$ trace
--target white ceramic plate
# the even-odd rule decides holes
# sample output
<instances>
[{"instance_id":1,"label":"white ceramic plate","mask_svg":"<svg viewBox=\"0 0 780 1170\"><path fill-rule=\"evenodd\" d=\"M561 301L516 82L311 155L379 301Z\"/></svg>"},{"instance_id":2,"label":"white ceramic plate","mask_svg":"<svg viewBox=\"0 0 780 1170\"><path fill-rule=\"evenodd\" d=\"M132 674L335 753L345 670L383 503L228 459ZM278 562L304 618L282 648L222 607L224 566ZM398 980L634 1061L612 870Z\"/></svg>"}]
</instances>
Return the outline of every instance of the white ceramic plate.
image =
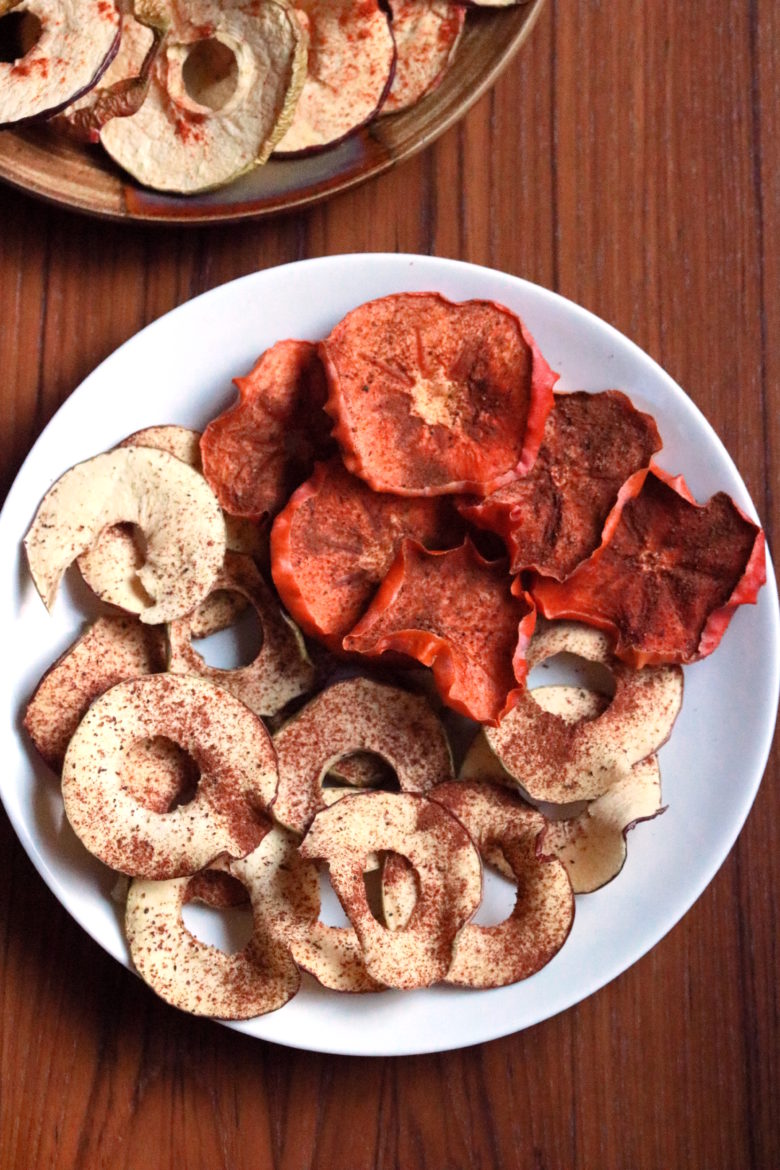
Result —
<instances>
[{"instance_id":1,"label":"white ceramic plate","mask_svg":"<svg viewBox=\"0 0 780 1170\"><path fill-rule=\"evenodd\" d=\"M145 329L105 361L66 402L38 440L20 472L0 518L0 615L4 629L6 671L0 683L7 721L0 732L0 792L19 837L45 881L77 921L120 962L129 965L117 907L109 898L113 877L86 854L64 820L56 780L38 760L19 729L24 704L44 670L72 641L83 618L78 590L71 581L48 616L28 578L20 543L43 493L68 466L109 447L133 430L160 422L200 427L232 398L231 376L245 372L263 349L283 337L321 338L351 308L366 300L396 291L435 289L454 299L493 298L521 313L566 389L621 388L657 419L665 444L660 463L673 472L682 471L699 500L723 488L751 515L756 513L737 471L715 433L686 395L651 359L611 327L565 299L514 277L453 261L400 255L356 255L306 261L248 276L196 298ZM305 1049L348 1054L389 1055L445 1050L489 1040L532 1025L578 1002L617 976L662 938L706 887L727 855L752 804L767 759L778 702L779 631L777 594L772 571L757 606L741 608L714 656L685 670L685 700L674 734L660 754L667 813L630 834L628 863L617 879L600 891L578 899L574 929L564 948L545 969L520 985L480 993L447 988L359 997L327 992L308 982L300 995L277 1013L235 1026L251 1035Z\"/></svg>"}]
</instances>

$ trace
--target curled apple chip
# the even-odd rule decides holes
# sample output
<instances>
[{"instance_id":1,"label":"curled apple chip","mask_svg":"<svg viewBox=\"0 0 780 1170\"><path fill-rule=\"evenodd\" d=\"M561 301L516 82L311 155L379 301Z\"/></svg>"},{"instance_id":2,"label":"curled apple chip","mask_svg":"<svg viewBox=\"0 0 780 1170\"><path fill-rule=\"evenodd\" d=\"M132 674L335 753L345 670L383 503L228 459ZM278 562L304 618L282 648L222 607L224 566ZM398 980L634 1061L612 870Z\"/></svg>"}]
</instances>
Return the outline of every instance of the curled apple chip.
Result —
<instances>
[{"instance_id":1,"label":"curled apple chip","mask_svg":"<svg viewBox=\"0 0 780 1170\"><path fill-rule=\"evenodd\" d=\"M314 475L296 491L276 519L271 532L271 561L273 578L283 603L304 631L323 640L331 649L340 650L342 639L355 625L391 566L404 536L411 536L427 547L448 548L462 539L463 523L448 500L406 497L375 493L360 479L347 472L338 458L317 466Z\"/></svg>"},{"instance_id":2,"label":"curled apple chip","mask_svg":"<svg viewBox=\"0 0 780 1170\"><path fill-rule=\"evenodd\" d=\"M648 466L652 455L662 446L654 419L637 410L623 393L614 390L591 394L582 392L555 395L555 404L547 419L542 446L531 471L479 502L459 506L468 520L503 537L509 550L511 571L516 574L529 567L557 579L563 579L600 544L603 526L624 482L636 471Z\"/></svg>"},{"instance_id":3,"label":"curled apple chip","mask_svg":"<svg viewBox=\"0 0 780 1170\"><path fill-rule=\"evenodd\" d=\"M276 515L295 488L312 473L315 460L328 454L333 442L329 438L330 422L323 409L327 395L324 373L315 345L306 341L282 340L263 353L247 376L235 379L239 400L206 426L201 442L204 473L227 514L255 519Z\"/></svg>"},{"instance_id":4,"label":"curled apple chip","mask_svg":"<svg viewBox=\"0 0 780 1170\"><path fill-rule=\"evenodd\" d=\"M353 678L332 685L320 693L276 732L274 740L279 769L279 786L272 813L280 823L301 834L305 832L317 811L325 806L321 780L338 760L357 751L369 751L384 758L395 770L402 791L420 793L453 776L452 758L444 727L423 697L364 678Z\"/></svg>"},{"instance_id":5,"label":"curled apple chip","mask_svg":"<svg viewBox=\"0 0 780 1170\"><path fill-rule=\"evenodd\" d=\"M258 715L274 715L289 702L312 688L315 672L299 632L282 611L251 558L227 552L223 568L214 581L213 588L230 596L238 595L246 599L256 613L262 627L262 644L256 657L249 665L232 669L210 667L193 647L191 617L184 617L170 623L168 628L169 654L168 670L176 674L196 675L210 680L239 699Z\"/></svg>"},{"instance_id":6,"label":"curled apple chip","mask_svg":"<svg viewBox=\"0 0 780 1170\"><path fill-rule=\"evenodd\" d=\"M462 33L465 16L465 8L446 0L388 0L392 19L392 30L397 52L395 72L390 90L382 108L382 113L396 113L413 105L437 86L454 55Z\"/></svg>"},{"instance_id":7,"label":"curled apple chip","mask_svg":"<svg viewBox=\"0 0 780 1170\"><path fill-rule=\"evenodd\" d=\"M48 117L72 102L95 85L116 53L120 38L121 18L118 6L111 0L71 0L67 3L59 3L54 0L0 0L0 21L14 25L8 38L18 42L18 58L0 61L0 127L31 119Z\"/></svg>"},{"instance_id":8,"label":"curled apple chip","mask_svg":"<svg viewBox=\"0 0 780 1170\"><path fill-rule=\"evenodd\" d=\"M682 702L683 680L681 668L673 666L648 667L638 671L615 659L610 638L598 630L572 622L546 624L532 639L527 652L529 669L561 652L605 665L614 678L615 695L603 713L593 718L579 718L574 723L566 715L543 709L530 689L520 696L516 706L497 728L485 728L485 737L505 770L535 801L566 803L597 798L629 773L632 766L655 752L669 737Z\"/></svg>"},{"instance_id":9,"label":"curled apple chip","mask_svg":"<svg viewBox=\"0 0 780 1170\"><path fill-rule=\"evenodd\" d=\"M615 654L638 668L650 663L690 663L706 656L717 647L738 605L755 602L766 577L764 534L725 493L719 492L703 505L696 504L683 480L655 468L637 472L626 482L606 522L600 547L562 584L539 577L531 590L546 618L572 618L605 629L615 637Z\"/></svg>"},{"instance_id":10,"label":"curled apple chip","mask_svg":"<svg viewBox=\"0 0 780 1170\"><path fill-rule=\"evenodd\" d=\"M367 974L354 928L328 926L320 921L319 873L315 864L300 854L297 839L283 829L274 827L251 854L244 859L230 863L230 872L240 879L249 889L262 921L271 937L289 950L297 964L311 974L324 986L338 991L357 992L378 991L381 987Z\"/></svg>"},{"instance_id":11,"label":"curled apple chip","mask_svg":"<svg viewBox=\"0 0 780 1170\"><path fill-rule=\"evenodd\" d=\"M445 980L449 983L480 988L504 986L532 976L552 959L568 937L575 913L572 888L563 863L540 852L537 845L546 825L545 818L512 793L489 783L456 781L439 787L430 794L431 799L444 805L465 827L482 854L487 846L501 851L517 889L516 903L508 919L497 925L487 927L467 922L457 936L452 962ZM411 900L409 872L402 859L397 857L387 860L383 872L383 904L386 915L398 922L406 918Z\"/></svg>"},{"instance_id":12,"label":"curled apple chip","mask_svg":"<svg viewBox=\"0 0 780 1170\"><path fill-rule=\"evenodd\" d=\"M221 854L243 857L257 845L267 829L267 811L276 790L277 770L272 743L260 719L230 694L203 679L166 674L149 676L118 684L92 703L71 740L63 764L62 787L66 816L86 848L111 868L128 874L153 879L191 875ZM193 758L201 773L194 799L162 814L146 807L125 778L126 757L136 743L160 736L171 739Z\"/></svg>"},{"instance_id":13,"label":"curled apple chip","mask_svg":"<svg viewBox=\"0 0 780 1170\"><path fill-rule=\"evenodd\" d=\"M50 488L39 507L24 542L33 580L48 609L52 607L61 578L69 565L90 546L105 527L124 521L138 525L146 541L146 561L138 570L138 579L151 600L140 613L141 621L154 625L189 613L208 592L225 556L225 528L220 507L203 477L168 452L141 448L124 448L104 453L71 468Z\"/></svg>"},{"instance_id":14,"label":"curled apple chip","mask_svg":"<svg viewBox=\"0 0 780 1170\"><path fill-rule=\"evenodd\" d=\"M159 996L174 1006L195 1015L229 1019L246 1019L274 1011L286 1004L299 990L301 979L299 971L289 951L270 936L263 925L252 889L248 887L255 922L251 940L240 952L229 954L196 938L187 928L182 917L182 908L193 896L191 892L195 888L198 899L219 906L225 905L221 898L211 899L209 886L199 876L156 881L136 880L130 884L125 915L125 929L132 959L138 973Z\"/></svg>"},{"instance_id":15,"label":"curled apple chip","mask_svg":"<svg viewBox=\"0 0 780 1170\"><path fill-rule=\"evenodd\" d=\"M100 616L50 668L39 683L25 713L24 724L42 758L57 772L61 767L69 741L90 705L97 697L120 681L165 671L164 637L160 631L123 616Z\"/></svg>"},{"instance_id":16,"label":"curled apple chip","mask_svg":"<svg viewBox=\"0 0 780 1170\"><path fill-rule=\"evenodd\" d=\"M410 495L459 493L488 494L533 466L553 399L552 388L556 378L519 318L507 308L490 301L451 302L437 293L395 294L363 304L348 314L320 346L330 389L326 409L335 420L334 431L347 468L364 479L376 491Z\"/></svg>"},{"instance_id":17,"label":"curled apple chip","mask_svg":"<svg viewBox=\"0 0 780 1170\"><path fill-rule=\"evenodd\" d=\"M158 190L187 193L215 188L266 161L290 121L305 74L307 39L290 5L278 0L189 0L184 4L161 0L135 6L137 15L143 16L148 7L168 29L165 44L153 66L148 93L137 114L111 119L100 131L100 141L111 157L140 183Z\"/></svg>"},{"instance_id":18,"label":"curled apple chip","mask_svg":"<svg viewBox=\"0 0 780 1170\"><path fill-rule=\"evenodd\" d=\"M524 654L535 623L535 611L528 599L514 596L504 562L484 561L468 539L459 549L431 554L414 541L404 540L398 555L366 613L342 643L346 650L373 655L393 650L432 667L437 690L446 705L479 722L498 723L520 698L526 670Z\"/></svg>"},{"instance_id":19,"label":"curled apple chip","mask_svg":"<svg viewBox=\"0 0 780 1170\"><path fill-rule=\"evenodd\" d=\"M376 0L295 0L297 14L309 37L309 61L305 79L291 124L276 148L276 154L302 154L334 145L369 121L380 108L390 86L395 62L395 45L386 14Z\"/></svg>"},{"instance_id":20,"label":"curled apple chip","mask_svg":"<svg viewBox=\"0 0 780 1170\"><path fill-rule=\"evenodd\" d=\"M441 980L449 970L455 937L476 910L481 898L482 872L479 854L462 824L441 805L410 793L365 792L343 797L327 809L318 813L300 847L302 857L327 861L331 881L359 939L367 972L377 981L389 987L406 989L425 987ZM370 854L385 851L401 854L414 868L419 891L412 914L404 927L393 931L380 924L369 906L363 877Z\"/></svg>"}]
</instances>

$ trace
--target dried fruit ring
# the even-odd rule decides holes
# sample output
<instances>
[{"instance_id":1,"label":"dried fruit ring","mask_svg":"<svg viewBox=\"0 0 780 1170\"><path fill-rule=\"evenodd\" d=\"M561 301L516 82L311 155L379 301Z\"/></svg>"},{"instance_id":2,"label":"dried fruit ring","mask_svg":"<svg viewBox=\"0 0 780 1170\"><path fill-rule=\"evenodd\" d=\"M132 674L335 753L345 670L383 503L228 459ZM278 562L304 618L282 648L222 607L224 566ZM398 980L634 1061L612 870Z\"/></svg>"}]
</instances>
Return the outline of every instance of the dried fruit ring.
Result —
<instances>
[{"instance_id":1,"label":"dried fruit ring","mask_svg":"<svg viewBox=\"0 0 780 1170\"><path fill-rule=\"evenodd\" d=\"M256 896L247 882L255 923L253 934L248 944L238 953L228 954L197 939L187 928L182 918L182 906L195 897L210 904L223 905L222 897L211 898L204 874L159 881L137 880L130 885L125 918L125 929L132 959L139 974L158 995L172 1005L193 1014L228 1019L246 1019L277 1010L290 1000L300 988L300 973L289 951L275 941L261 924ZM223 873L219 866L213 872Z\"/></svg>"},{"instance_id":2,"label":"dried fruit ring","mask_svg":"<svg viewBox=\"0 0 780 1170\"><path fill-rule=\"evenodd\" d=\"M73 736L63 764L62 789L66 815L77 835L91 852L111 868L135 876L154 878L188 876L208 865L220 853L240 858L253 850L267 830L266 811L276 790L277 772L272 743L260 719L234 697L206 680L165 674L149 676L118 684L94 702ZM192 756L202 773L195 798L169 812L159 813L145 806L125 779L126 756L136 742L166 735Z\"/></svg>"},{"instance_id":3,"label":"dried fruit ring","mask_svg":"<svg viewBox=\"0 0 780 1170\"><path fill-rule=\"evenodd\" d=\"M344 756L359 751L373 752L389 762L396 770L401 788L408 792L422 792L453 776L451 753L443 726L424 698L365 678L353 678L328 687L278 730L273 739L279 765L279 787L272 811L279 822L299 833L305 833L315 814L324 807L321 781L332 765Z\"/></svg>"},{"instance_id":4,"label":"dried fruit ring","mask_svg":"<svg viewBox=\"0 0 780 1170\"><path fill-rule=\"evenodd\" d=\"M308 657L300 634L282 612L275 598L251 558L227 552L223 569L214 582L213 589L244 597L254 609L262 625L262 645L253 662L246 666L230 670L208 666L192 645L191 617L185 617L171 623L168 628L170 653L169 670L177 674L191 674L206 678L233 694L259 715L273 715L293 699L311 689L314 679L314 668Z\"/></svg>"},{"instance_id":5,"label":"dried fruit ring","mask_svg":"<svg viewBox=\"0 0 780 1170\"><path fill-rule=\"evenodd\" d=\"M407 989L428 986L442 979L450 967L453 943L459 931L477 909L481 896L482 875L479 854L462 824L441 805L415 794L372 792L346 796L316 816L300 848L303 857L327 860L333 885L359 939L368 974L389 987ZM392 931L380 924L369 907L364 880L369 854L385 850L400 854L412 865L419 890L412 915L403 929Z\"/></svg>"},{"instance_id":6,"label":"dried fruit ring","mask_svg":"<svg viewBox=\"0 0 780 1170\"><path fill-rule=\"evenodd\" d=\"M678 666L647 667L637 671L613 657L611 639L599 631L576 623L562 622L548 625L532 638L527 654L529 669L559 653L568 652L592 662L605 664L615 680L616 693L604 712L596 718L571 722L562 716L543 709L533 696L533 691L526 691L499 727L485 729L486 739L506 771L534 800L561 803L592 799L606 792L614 782L626 776L633 765L656 751L668 739L682 702L683 674Z\"/></svg>"}]
</instances>

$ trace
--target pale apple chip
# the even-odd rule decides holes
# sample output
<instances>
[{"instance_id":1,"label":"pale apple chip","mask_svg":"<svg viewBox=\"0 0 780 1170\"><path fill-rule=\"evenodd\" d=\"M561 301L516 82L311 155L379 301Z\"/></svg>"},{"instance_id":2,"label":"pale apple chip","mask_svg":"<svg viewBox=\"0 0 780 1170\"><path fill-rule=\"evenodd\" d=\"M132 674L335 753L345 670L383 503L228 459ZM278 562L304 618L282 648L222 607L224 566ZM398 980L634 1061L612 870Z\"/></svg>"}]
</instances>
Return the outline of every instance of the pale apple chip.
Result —
<instances>
[{"instance_id":1,"label":"pale apple chip","mask_svg":"<svg viewBox=\"0 0 780 1170\"><path fill-rule=\"evenodd\" d=\"M222 570L215 580L214 588L225 593L244 597L256 612L262 628L262 645L255 659L249 665L232 669L221 669L209 666L193 647L191 621L188 616L169 623L168 632L170 653L168 667L172 673L196 675L210 680L236 696L258 715L273 715L282 709L288 702L311 689L314 682L315 670L308 656L300 633L285 614L251 558L228 552Z\"/></svg>"},{"instance_id":2,"label":"pale apple chip","mask_svg":"<svg viewBox=\"0 0 780 1170\"><path fill-rule=\"evenodd\" d=\"M261 720L230 694L204 679L166 674L153 675L118 684L93 703L72 738L63 764L62 789L66 816L85 847L111 868L135 876L154 879L191 875L222 854L238 858L252 852L267 830L270 804L276 791L277 769L272 743ZM191 756L201 773L195 798L163 814L145 806L125 777L127 756L136 743L159 736L170 739Z\"/></svg>"},{"instance_id":3,"label":"pale apple chip","mask_svg":"<svg viewBox=\"0 0 780 1170\"><path fill-rule=\"evenodd\" d=\"M60 771L69 741L92 702L100 695L121 681L163 671L165 667L165 647L162 632L125 616L100 616L49 669L40 682L25 712L24 725L41 756L52 769Z\"/></svg>"},{"instance_id":4,"label":"pale apple chip","mask_svg":"<svg viewBox=\"0 0 780 1170\"><path fill-rule=\"evenodd\" d=\"M285 830L275 826L252 853L242 860L230 862L230 872L246 884L266 930L280 945L289 949L297 964L311 974L324 986L339 991L364 992L381 990L380 986L366 971L356 933L353 928L329 926L320 921L320 898L318 869L314 862L305 859L299 852L297 838Z\"/></svg>"},{"instance_id":5,"label":"pale apple chip","mask_svg":"<svg viewBox=\"0 0 780 1170\"><path fill-rule=\"evenodd\" d=\"M0 60L0 128L27 120L48 117L69 104L95 85L111 61L119 45L121 22L119 6L112 0L0 0L0 20L17 24L19 56L12 60Z\"/></svg>"},{"instance_id":6,"label":"pale apple chip","mask_svg":"<svg viewBox=\"0 0 780 1170\"><path fill-rule=\"evenodd\" d=\"M331 881L360 942L367 971L377 981L389 987L407 989L430 986L444 978L451 964L454 943L459 931L475 912L481 899L482 871L479 855L465 827L440 804L413 793L362 792L347 796L317 814L299 849L303 857L327 861ZM420 889L411 915L403 929L390 930L380 923L369 906L364 879L369 855L384 851L400 854L414 868Z\"/></svg>"},{"instance_id":7,"label":"pale apple chip","mask_svg":"<svg viewBox=\"0 0 780 1170\"><path fill-rule=\"evenodd\" d=\"M225 550L225 526L218 503L204 478L169 452L133 447L106 452L71 468L47 491L24 541L33 580L48 609L52 607L62 577L67 567L94 542L104 528L123 521L138 525L146 542L146 560L138 570L139 581L151 600L140 613L141 621L154 625L189 613L207 594L223 562Z\"/></svg>"},{"instance_id":8,"label":"pale apple chip","mask_svg":"<svg viewBox=\"0 0 780 1170\"><path fill-rule=\"evenodd\" d=\"M683 689L682 669L678 666L631 668L614 657L609 636L595 629L572 622L556 622L543 627L530 641L527 653L529 669L563 651L607 667L615 680L615 696L600 716L570 722L563 716L543 709L530 689L523 693L515 707L496 728L485 728L485 737L503 767L533 801L565 803L596 798L629 774L631 767L656 751L668 739L681 705Z\"/></svg>"},{"instance_id":9,"label":"pale apple chip","mask_svg":"<svg viewBox=\"0 0 780 1170\"><path fill-rule=\"evenodd\" d=\"M280 823L300 834L305 833L315 814L324 807L322 779L340 759L357 751L373 752L386 760L396 772L402 791L420 793L453 776L452 758L444 727L423 697L364 678L352 678L327 687L275 733L274 741L279 763L279 786L272 813Z\"/></svg>"},{"instance_id":10,"label":"pale apple chip","mask_svg":"<svg viewBox=\"0 0 780 1170\"><path fill-rule=\"evenodd\" d=\"M250 941L240 952L229 954L196 938L187 928L182 917L182 908L193 896L193 887L198 899L223 907L222 897L211 898L207 884L198 875L157 881L136 880L131 883L127 901L125 927L132 960L140 976L164 1000L176 1007L196 1015L228 1019L247 1019L274 1011L286 1004L300 989L301 975L289 951L267 933L256 897L248 886L255 927Z\"/></svg>"},{"instance_id":11,"label":"pale apple chip","mask_svg":"<svg viewBox=\"0 0 780 1170\"><path fill-rule=\"evenodd\" d=\"M436 88L453 58L463 30L465 11L463 7L448 0L388 0L392 19L392 30L397 52L396 67L391 87L382 109L382 113L395 113L410 107Z\"/></svg>"}]
</instances>

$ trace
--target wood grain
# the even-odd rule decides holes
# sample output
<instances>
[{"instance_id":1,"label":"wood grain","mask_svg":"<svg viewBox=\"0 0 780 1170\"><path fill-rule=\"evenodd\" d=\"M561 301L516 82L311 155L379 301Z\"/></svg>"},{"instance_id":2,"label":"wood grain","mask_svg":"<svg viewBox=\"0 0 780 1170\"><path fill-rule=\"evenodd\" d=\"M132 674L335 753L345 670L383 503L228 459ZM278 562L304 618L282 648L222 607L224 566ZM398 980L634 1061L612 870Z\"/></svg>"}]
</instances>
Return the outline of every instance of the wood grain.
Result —
<instances>
[{"instance_id":1,"label":"wood grain","mask_svg":"<svg viewBox=\"0 0 780 1170\"><path fill-rule=\"evenodd\" d=\"M494 90L432 148L370 184L298 216L198 230L155 230L93 222L37 204L14 191L0 190L1 487L4 491L37 433L74 386L107 354L146 323L196 293L251 270L306 256L361 250L419 250L497 266L557 289L614 323L658 359L701 407L735 457L775 545L779 446L780 316L780 12L773 0L610 0L549 0L529 43ZM741 1170L780 1166L777 891L780 887L780 782L776 752L746 827L713 884L671 934L622 977L575 1008L523 1033L454 1054L395 1060L333 1058L286 1051L168 1010L88 939L55 902L0 816L0 1164L4 1170L166 1169L209 1170L485 1170L527 1167L536 1170L668 1170L672 1167Z\"/></svg>"}]
</instances>

